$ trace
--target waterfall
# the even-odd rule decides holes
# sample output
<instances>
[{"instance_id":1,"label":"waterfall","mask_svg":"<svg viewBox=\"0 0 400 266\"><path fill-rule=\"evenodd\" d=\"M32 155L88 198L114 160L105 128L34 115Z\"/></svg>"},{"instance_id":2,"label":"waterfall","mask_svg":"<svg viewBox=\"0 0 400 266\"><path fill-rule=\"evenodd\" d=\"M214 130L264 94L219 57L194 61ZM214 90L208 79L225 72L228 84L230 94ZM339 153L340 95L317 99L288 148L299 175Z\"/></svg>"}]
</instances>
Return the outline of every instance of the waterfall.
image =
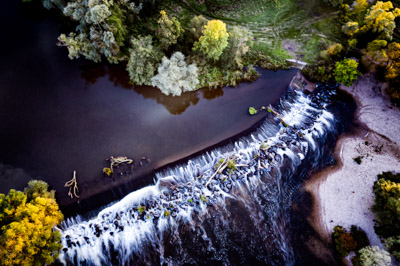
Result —
<instances>
[{"instance_id":1,"label":"waterfall","mask_svg":"<svg viewBox=\"0 0 400 266\"><path fill-rule=\"evenodd\" d=\"M64 264L104 265L147 264L166 264L170 265L193 264L250 264L291 265L295 264L288 228L288 209L291 205L292 195L306 175L305 168L314 167L321 163L325 147L324 143L329 135L336 135L338 121L329 110L329 105L337 90L319 87L314 93L307 95L302 91L289 88L286 94L276 108L281 117L270 114L260 126L250 135L191 159L185 163L164 170L155 174L154 184L133 192L99 212L96 218L84 220L78 216L63 223L61 227L63 249L58 260ZM230 159L233 164L214 175L218 167Z\"/></svg>"}]
</instances>

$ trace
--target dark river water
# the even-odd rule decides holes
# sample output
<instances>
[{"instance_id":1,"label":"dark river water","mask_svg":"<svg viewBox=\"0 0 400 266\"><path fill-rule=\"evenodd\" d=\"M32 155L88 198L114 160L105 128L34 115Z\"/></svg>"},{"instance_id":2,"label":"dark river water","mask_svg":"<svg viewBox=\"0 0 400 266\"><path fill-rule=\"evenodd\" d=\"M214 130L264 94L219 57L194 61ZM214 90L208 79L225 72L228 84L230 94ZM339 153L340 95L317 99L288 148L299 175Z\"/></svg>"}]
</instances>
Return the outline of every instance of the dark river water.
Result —
<instances>
[{"instance_id":1,"label":"dark river water","mask_svg":"<svg viewBox=\"0 0 400 266\"><path fill-rule=\"evenodd\" d=\"M77 171L77 175L82 211L93 208L85 199L96 196L96 205L105 203L149 182L145 177L156 169L209 147L238 134L258 123L266 115L248 116L248 106L258 107L276 102L285 91L296 70L272 72L259 69L261 76L255 83L241 85L235 88L224 88L213 90L203 89L195 92L185 93L180 97L164 96L158 89L150 87L131 87L124 66L96 65L82 60L72 61L67 58L67 49L56 46L60 22L55 20L46 13L40 14L39 10L31 9L32 5L22 4L17 1L10 1L2 4L0 21L4 27L3 36L8 36L0 44L3 54L0 66L0 179L1 183L0 192L5 193L11 188L22 189L30 179L43 179L56 191L59 203L64 207L78 201L67 196L68 189L64 188L65 182L71 179L73 171ZM126 156L134 160L134 169L126 169L110 178L104 177L102 170L110 156ZM122 186L130 181L132 187Z\"/></svg>"}]
</instances>

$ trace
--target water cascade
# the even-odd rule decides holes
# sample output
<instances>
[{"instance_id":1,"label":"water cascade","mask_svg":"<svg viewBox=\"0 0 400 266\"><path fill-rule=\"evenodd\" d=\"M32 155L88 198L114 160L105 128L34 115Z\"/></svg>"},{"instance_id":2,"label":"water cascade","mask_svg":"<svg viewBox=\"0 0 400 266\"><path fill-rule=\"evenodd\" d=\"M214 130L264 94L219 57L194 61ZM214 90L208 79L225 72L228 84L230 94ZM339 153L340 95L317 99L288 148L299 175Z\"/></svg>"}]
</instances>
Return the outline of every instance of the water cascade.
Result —
<instances>
[{"instance_id":1,"label":"water cascade","mask_svg":"<svg viewBox=\"0 0 400 266\"><path fill-rule=\"evenodd\" d=\"M131 193L121 200L104 209L94 218L87 220L78 217L66 220L62 226L62 242L64 247L58 259L65 264L104 265L143 265L166 264L170 265L193 264L251 264L294 265L295 257L290 242L288 210L291 205L292 196L308 173L304 170L319 166L326 148L325 142L327 138L335 138L338 133L338 120L329 109L337 89L320 86L311 94L307 95L302 91L290 88L275 109L281 116L271 113L259 127L250 135L191 159L186 163L156 173L154 184Z\"/></svg>"}]
</instances>

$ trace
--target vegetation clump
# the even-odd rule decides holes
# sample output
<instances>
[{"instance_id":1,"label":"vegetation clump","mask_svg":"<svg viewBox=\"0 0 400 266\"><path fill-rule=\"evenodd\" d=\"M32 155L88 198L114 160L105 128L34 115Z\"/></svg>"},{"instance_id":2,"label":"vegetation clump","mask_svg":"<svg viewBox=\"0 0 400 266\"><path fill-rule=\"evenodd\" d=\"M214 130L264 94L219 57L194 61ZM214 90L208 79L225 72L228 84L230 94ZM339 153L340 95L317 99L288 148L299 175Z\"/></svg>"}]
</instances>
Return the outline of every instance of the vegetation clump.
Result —
<instances>
[{"instance_id":1,"label":"vegetation clump","mask_svg":"<svg viewBox=\"0 0 400 266\"><path fill-rule=\"evenodd\" d=\"M373 266L377 265L382 266L390 266L391 264L391 259L390 255L387 251L383 250L376 246L370 247L372 246L368 246L364 248L362 248L359 252L359 260L360 264L358 265L369 266Z\"/></svg>"},{"instance_id":2,"label":"vegetation clump","mask_svg":"<svg viewBox=\"0 0 400 266\"><path fill-rule=\"evenodd\" d=\"M332 234L332 238L335 245L335 247L338 253L343 257L348 255L350 251L354 251L357 247L357 243L353 237L351 233L347 232L343 227L338 225L334 227L334 231Z\"/></svg>"},{"instance_id":3,"label":"vegetation clump","mask_svg":"<svg viewBox=\"0 0 400 266\"><path fill-rule=\"evenodd\" d=\"M38 265L51 264L57 258L62 247L60 233L54 228L63 221L63 216L55 200L54 191L48 191L48 186L46 182L34 180L29 182L27 187L23 192L12 190L6 195L0 193L0 260L2 265Z\"/></svg>"},{"instance_id":4,"label":"vegetation clump","mask_svg":"<svg viewBox=\"0 0 400 266\"><path fill-rule=\"evenodd\" d=\"M385 240L386 246L389 251L396 259L400 259L400 183L400 174L395 174L391 172L384 172L378 176L378 180L374 184L373 189L375 196L375 202L372 208L376 218L375 225L375 232Z\"/></svg>"},{"instance_id":5,"label":"vegetation clump","mask_svg":"<svg viewBox=\"0 0 400 266\"><path fill-rule=\"evenodd\" d=\"M358 64L354 59L345 59L343 60L335 63L334 75L336 82L344 84L346 86L351 86L361 73L357 70Z\"/></svg>"}]
</instances>

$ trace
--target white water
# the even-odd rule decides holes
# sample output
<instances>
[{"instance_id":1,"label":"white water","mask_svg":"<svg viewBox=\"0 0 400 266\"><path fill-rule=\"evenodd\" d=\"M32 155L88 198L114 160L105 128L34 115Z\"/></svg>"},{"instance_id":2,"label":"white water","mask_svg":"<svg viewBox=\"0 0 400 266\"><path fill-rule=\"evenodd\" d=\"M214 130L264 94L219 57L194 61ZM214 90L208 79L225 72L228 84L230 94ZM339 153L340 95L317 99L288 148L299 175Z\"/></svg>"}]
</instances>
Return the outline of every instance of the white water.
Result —
<instances>
[{"instance_id":1,"label":"white water","mask_svg":"<svg viewBox=\"0 0 400 266\"><path fill-rule=\"evenodd\" d=\"M287 220L284 213L291 200L291 193L297 183L292 175L305 158L315 162L320 157L319 144L328 131L333 130L334 118L327 110L311 107L311 99L298 91L290 92L286 100L282 100L279 109L283 119L291 127L285 128L272 118L268 119L251 135L224 147L215 149L184 164L155 174L155 184L131 193L121 200L103 210L93 219L84 222L79 216L68 220L62 226L62 244L68 248L61 252L59 259L64 264L110 265L114 263L123 264L141 263L148 264L166 264L173 265L192 261L184 245L187 228L194 228L190 234L198 235L215 260L224 262L228 261L229 253L221 250L228 249L229 237L224 230L211 229L203 225L218 216L218 223L226 224L222 228L232 227L232 207L226 202L239 202L243 212L249 213L250 224L256 228L258 235L268 243L263 248L272 254L278 254L286 265L294 265L294 256L287 239ZM206 183L214 172L214 167L220 159L232 155L236 155L236 164L249 166L240 168L233 174L217 175L206 188ZM260 151L261 144L273 148L274 159L261 159L260 169L254 155ZM166 255L169 245L183 254L181 259ZM136 208L140 205L148 205L143 215ZM215 247L216 238L222 247ZM257 244L253 244L253 249L258 249ZM290 129L295 127L296 133ZM170 215L164 215L167 210Z\"/></svg>"}]
</instances>

